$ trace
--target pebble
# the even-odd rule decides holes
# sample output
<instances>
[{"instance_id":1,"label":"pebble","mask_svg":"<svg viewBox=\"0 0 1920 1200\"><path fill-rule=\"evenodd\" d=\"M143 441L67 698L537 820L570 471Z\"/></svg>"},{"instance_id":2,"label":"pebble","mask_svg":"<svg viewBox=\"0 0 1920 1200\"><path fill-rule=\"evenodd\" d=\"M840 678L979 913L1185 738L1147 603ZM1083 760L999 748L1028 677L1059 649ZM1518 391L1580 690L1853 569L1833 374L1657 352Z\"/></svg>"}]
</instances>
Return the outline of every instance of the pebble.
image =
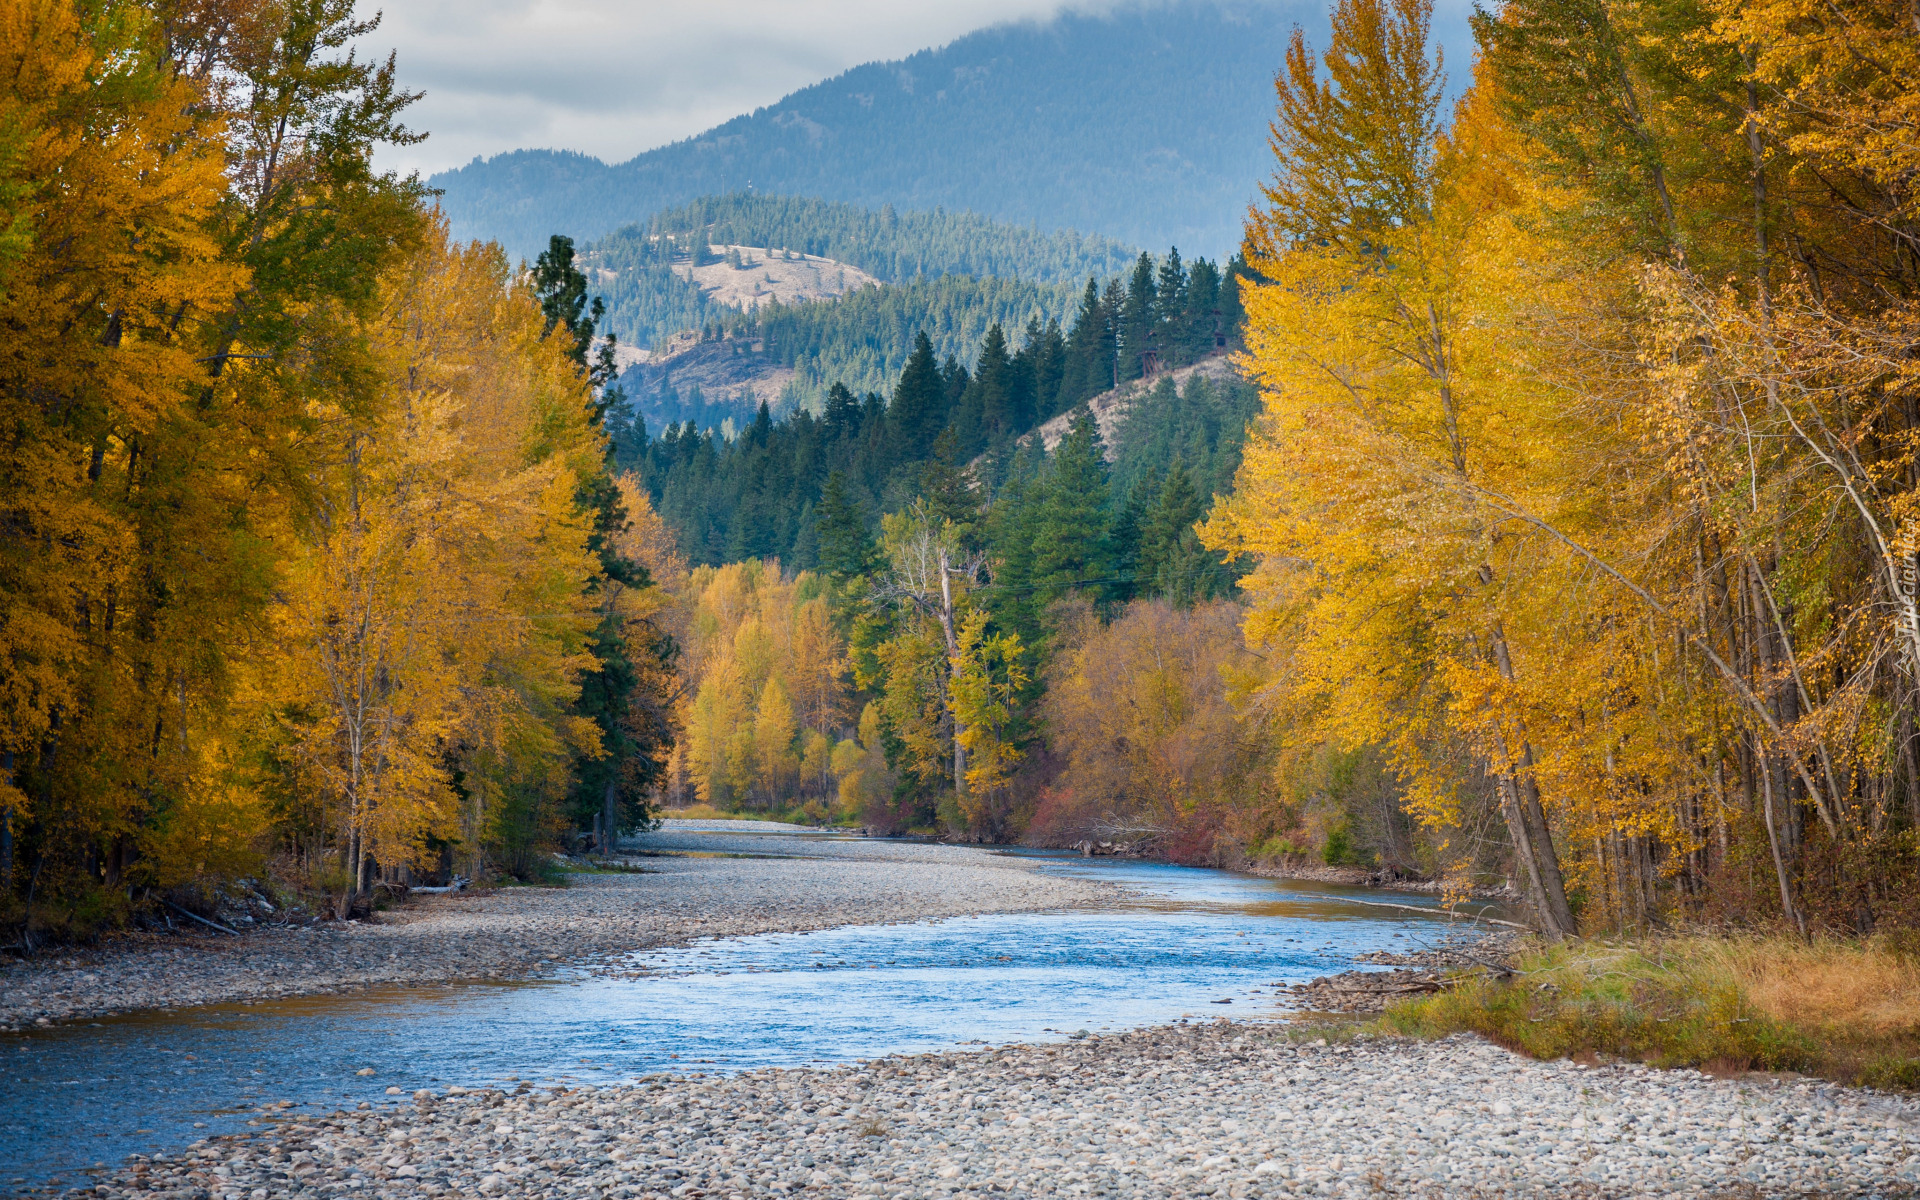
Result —
<instances>
[{"instance_id":1,"label":"pebble","mask_svg":"<svg viewBox=\"0 0 1920 1200\"><path fill-rule=\"evenodd\" d=\"M137 1160L88 1189L94 1196L262 1200L269 1197L434 1200L457 1196L637 1200L798 1195L943 1200L954 1197L1559 1197L1909 1196L1920 1179L1920 1101L1802 1080L1718 1080L1694 1072L1530 1061L1466 1035L1424 1044L1379 1037L1333 1044L1276 1026L1220 1020L1042 1045L893 1057L846 1068L752 1071L734 1076L653 1075L613 1088L415 1093L414 1104L275 1123L254 1133L199 1142L183 1153Z\"/></svg>"}]
</instances>

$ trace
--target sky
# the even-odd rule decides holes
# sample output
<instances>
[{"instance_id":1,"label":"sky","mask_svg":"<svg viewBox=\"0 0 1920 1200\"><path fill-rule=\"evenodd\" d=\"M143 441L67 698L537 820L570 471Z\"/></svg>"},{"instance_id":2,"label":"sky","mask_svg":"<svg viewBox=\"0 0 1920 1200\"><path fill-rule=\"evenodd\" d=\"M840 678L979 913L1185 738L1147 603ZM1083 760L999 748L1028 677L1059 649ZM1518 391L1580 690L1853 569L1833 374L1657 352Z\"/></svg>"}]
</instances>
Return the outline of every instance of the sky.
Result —
<instances>
[{"instance_id":1,"label":"sky","mask_svg":"<svg viewBox=\"0 0 1920 1200\"><path fill-rule=\"evenodd\" d=\"M382 168L431 172L519 148L577 149L613 163L688 136L864 62L899 58L1002 21L1047 18L1067 5L1050 0L385 0L382 24L359 45L362 55L397 53L400 82L426 96L408 110L407 124L431 134L425 142L381 154ZM1080 12L1111 8L1111 0L1073 3Z\"/></svg>"}]
</instances>

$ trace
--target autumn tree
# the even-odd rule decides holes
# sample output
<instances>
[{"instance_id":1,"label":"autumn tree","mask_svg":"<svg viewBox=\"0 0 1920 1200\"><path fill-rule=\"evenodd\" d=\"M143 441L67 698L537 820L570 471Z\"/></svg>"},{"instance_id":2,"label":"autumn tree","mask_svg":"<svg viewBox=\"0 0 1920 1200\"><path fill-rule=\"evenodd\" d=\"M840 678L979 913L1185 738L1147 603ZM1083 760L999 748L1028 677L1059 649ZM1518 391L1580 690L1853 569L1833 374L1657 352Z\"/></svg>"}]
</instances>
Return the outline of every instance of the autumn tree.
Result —
<instances>
[{"instance_id":1,"label":"autumn tree","mask_svg":"<svg viewBox=\"0 0 1920 1200\"><path fill-rule=\"evenodd\" d=\"M1210 525L1215 546L1306 564L1316 611L1297 631L1342 659L1354 654L1366 623L1393 639L1446 618L1417 644L1430 645L1435 667L1417 678L1455 680L1448 703L1464 721L1478 723L1523 882L1541 931L1556 938L1575 932L1525 713L1507 697L1527 663L1515 659L1498 605L1499 528L1448 493L1452 485L1510 487L1513 448L1499 433L1504 398L1476 390L1465 340L1471 316L1464 272L1478 214L1442 195L1436 169L1440 65L1428 46L1429 7L1420 0L1350 0L1336 9L1328 52L1317 60L1297 31L1276 84L1279 102L1272 140L1278 171L1248 225L1248 262L1270 282L1249 295L1250 357L1267 393L1268 422L1249 446L1233 505ZM1435 817L1451 814L1449 774L1415 734L1420 706L1414 698L1351 685L1364 661L1329 660L1309 678L1345 726L1396 745L1400 767L1424 789ZM1398 557L1393 602L1332 580L1369 576L1388 552ZM1280 571L1259 578L1277 612Z\"/></svg>"}]
</instances>

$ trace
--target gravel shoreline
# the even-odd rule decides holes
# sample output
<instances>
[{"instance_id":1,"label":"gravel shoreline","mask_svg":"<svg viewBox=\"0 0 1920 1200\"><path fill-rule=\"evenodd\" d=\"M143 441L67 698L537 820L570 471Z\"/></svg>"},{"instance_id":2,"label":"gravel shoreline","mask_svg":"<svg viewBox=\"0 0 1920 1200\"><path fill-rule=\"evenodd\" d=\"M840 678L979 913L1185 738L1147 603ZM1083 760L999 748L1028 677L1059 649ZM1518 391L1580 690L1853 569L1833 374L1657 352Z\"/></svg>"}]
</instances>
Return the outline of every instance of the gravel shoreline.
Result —
<instances>
[{"instance_id":1,"label":"gravel shoreline","mask_svg":"<svg viewBox=\"0 0 1920 1200\"><path fill-rule=\"evenodd\" d=\"M1467 1036L1426 1044L1379 1038L1334 1045L1280 1027L1221 1021L1039 1045L890 1058L855 1067L756 1071L730 1077L650 1075L626 1087L431 1093L321 1118L260 1118L258 1131L131 1163L88 1189L95 1197L215 1200L495 1197L532 1200L874 1195L910 1200L1073 1195L1275 1197L1285 1196L1562 1197L1911 1196L1920 1175L1920 1101L1804 1081L1711 1079L1696 1072L1533 1062Z\"/></svg>"},{"instance_id":2,"label":"gravel shoreline","mask_svg":"<svg viewBox=\"0 0 1920 1200\"><path fill-rule=\"evenodd\" d=\"M237 937L128 935L91 950L72 948L0 967L0 1028L16 1029L122 1012L356 990L368 986L518 978L564 962L586 965L627 953L705 938L903 922L985 913L1058 910L1102 905L1118 893L1111 885L1042 875L1030 861L969 848L920 843L801 836L779 831L744 833L672 829L623 842L633 873L574 875L566 888L515 887L475 893L418 896L371 922L260 928Z\"/></svg>"}]
</instances>

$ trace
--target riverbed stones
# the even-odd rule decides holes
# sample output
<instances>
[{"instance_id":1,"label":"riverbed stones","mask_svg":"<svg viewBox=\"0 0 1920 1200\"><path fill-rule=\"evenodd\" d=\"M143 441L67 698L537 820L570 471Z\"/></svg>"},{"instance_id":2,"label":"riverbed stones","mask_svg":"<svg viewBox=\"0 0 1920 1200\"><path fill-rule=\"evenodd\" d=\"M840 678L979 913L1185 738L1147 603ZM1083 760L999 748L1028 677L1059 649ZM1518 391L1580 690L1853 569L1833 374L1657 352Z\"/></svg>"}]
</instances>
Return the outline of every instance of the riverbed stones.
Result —
<instances>
[{"instance_id":1,"label":"riverbed stones","mask_svg":"<svg viewBox=\"0 0 1920 1200\"><path fill-rule=\"evenodd\" d=\"M879 840L835 840L803 835L731 836L670 831L630 841L636 856L628 861L640 873L575 875L567 888L522 887L421 897L372 921L257 929L239 937L135 935L93 951L0 965L0 1028L34 1027L112 1012L267 999L385 985L516 978L560 963L579 964L705 938L913 921L981 913L1039 911L1097 906L1116 894L1110 884L1043 875L1031 861L966 847ZM711 857L716 851L756 857Z\"/></svg>"},{"instance_id":2,"label":"riverbed stones","mask_svg":"<svg viewBox=\"0 0 1920 1200\"><path fill-rule=\"evenodd\" d=\"M172 1194L228 1198L349 1196L386 1200L476 1195L560 1199L809 1195L941 1200L963 1197L1581 1197L1914 1196L1920 1176L1920 1101L1808 1081L1720 1080L1695 1073L1529 1061L1475 1039L1307 1041L1279 1026L1220 1021L1038 1045L896 1057L835 1069L759 1070L733 1076L655 1074L616 1088L449 1091L431 1106L399 1106L293 1120L241 1137L212 1139L176 1159L136 1160L89 1190L109 1200Z\"/></svg>"}]
</instances>

